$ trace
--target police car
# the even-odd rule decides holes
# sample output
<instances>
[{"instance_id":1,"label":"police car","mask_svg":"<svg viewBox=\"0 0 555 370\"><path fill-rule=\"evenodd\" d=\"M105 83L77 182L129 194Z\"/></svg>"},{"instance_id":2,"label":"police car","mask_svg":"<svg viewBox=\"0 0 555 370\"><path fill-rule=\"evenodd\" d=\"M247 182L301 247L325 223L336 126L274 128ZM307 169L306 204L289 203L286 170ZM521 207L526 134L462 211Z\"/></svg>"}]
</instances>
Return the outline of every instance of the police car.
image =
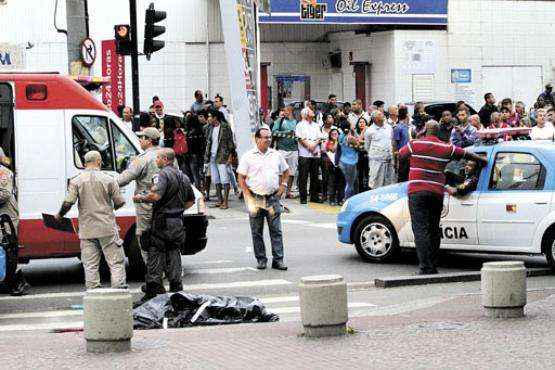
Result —
<instances>
[{"instance_id":1,"label":"police car","mask_svg":"<svg viewBox=\"0 0 555 370\"><path fill-rule=\"evenodd\" d=\"M445 194L441 223L442 242L441 249L458 251L545 255L549 264L555 268L555 143L548 141L509 141L493 145L478 145L466 149L488 158L488 165L481 169L476 190L463 197ZM362 260L379 262L389 260L402 248L415 248L407 199L407 183L399 183L356 195L346 201L337 217L338 240L343 243L354 244Z\"/></svg>"}]
</instances>

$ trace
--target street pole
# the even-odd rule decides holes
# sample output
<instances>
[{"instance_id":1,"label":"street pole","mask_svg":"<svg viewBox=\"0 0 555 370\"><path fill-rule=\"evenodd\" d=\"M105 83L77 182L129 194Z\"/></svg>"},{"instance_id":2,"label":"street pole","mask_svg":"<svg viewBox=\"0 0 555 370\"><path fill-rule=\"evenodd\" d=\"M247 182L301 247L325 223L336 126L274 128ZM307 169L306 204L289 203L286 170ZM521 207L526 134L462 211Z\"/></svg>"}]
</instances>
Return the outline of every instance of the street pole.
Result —
<instances>
[{"instance_id":1,"label":"street pole","mask_svg":"<svg viewBox=\"0 0 555 370\"><path fill-rule=\"evenodd\" d=\"M139 86L138 50L137 22L136 0L129 0L130 6L130 21L132 49L131 57L132 75L133 108L135 123L135 127L138 127L139 123L140 113Z\"/></svg>"},{"instance_id":2,"label":"street pole","mask_svg":"<svg viewBox=\"0 0 555 370\"><path fill-rule=\"evenodd\" d=\"M82 67L80 54L81 50L81 43L85 37L88 37L88 25L86 5L87 5L85 0L66 0L67 35L68 65L68 74L72 75L85 74Z\"/></svg>"}]
</instances>

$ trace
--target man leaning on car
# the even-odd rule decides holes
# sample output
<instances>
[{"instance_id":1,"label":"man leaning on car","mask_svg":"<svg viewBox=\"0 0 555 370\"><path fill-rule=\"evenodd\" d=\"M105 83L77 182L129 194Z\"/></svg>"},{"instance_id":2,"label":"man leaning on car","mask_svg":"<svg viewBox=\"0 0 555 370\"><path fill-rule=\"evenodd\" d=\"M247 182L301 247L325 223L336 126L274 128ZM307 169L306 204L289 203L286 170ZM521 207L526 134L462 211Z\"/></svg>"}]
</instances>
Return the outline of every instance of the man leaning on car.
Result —
<instances>
[{"instance_id":1,"label":"man leaning on car","mask_svg":"<svg viewBox=\"0 0 555 370\"><path fill-rule=\"evenodd\" d=\"M440 223L445 187L445 178L444 171L447 164L450 160L470 159L486 165L487 160L475 154L450 144L444 143L437 137L439 130L439 124L432 119L425 124L426 132L425 136L409 143L399 151L399 161L410 160L410 165L408 191L408 200L412 226L419 265L418 275L437 274L435 258L440 247L441 240Z\"/></svg>"}]
</instances>

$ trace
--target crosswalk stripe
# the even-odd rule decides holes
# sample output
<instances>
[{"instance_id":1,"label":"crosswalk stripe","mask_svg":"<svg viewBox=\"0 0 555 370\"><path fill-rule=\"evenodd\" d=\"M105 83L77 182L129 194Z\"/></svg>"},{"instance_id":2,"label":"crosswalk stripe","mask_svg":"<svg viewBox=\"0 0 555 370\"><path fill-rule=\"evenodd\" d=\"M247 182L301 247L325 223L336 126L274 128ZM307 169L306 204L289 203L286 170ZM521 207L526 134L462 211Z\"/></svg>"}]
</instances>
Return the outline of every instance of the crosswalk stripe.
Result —
<instances>
[{"instance_id":1,"label":"crosswalk stripe","mask_svg":"<svg viewBox=\"0 0 555 370\"><path fill-rule=\"evenodd\" d=\"M59 310L57 311L35 312L4 314L0 315L0 320L4 320L8 319L12 320L17 319L21 319L44 318L55 318L71 316L83 316L83 310Z\"/></svg>"},{"instance_id":2,"label":"crosswalk stripe","mask_svg":"<svg viewBox=\"0 0 555 370\"><path fill-rule=\"evenodd\" d=\"M182 290L189 291L207 290L218 289L243 288L256 287L264 287L286 285L294 284L290 281L281 279L272 279L270 280L261 280L241 281L225 283L216 283L196 284L184 286ZM0 301L11 301L18 300L16 301L32 300L44 298L67 298L83 296L86 292L83 291L79 292L71 292L49 293L29 295L17 297L13 297L9 296L5 297L0 297ZM140 289L131 289L130 292L134 294L136 293L140 293Z\"/></svg>"},{"instance_id":3,"label":"crosswalk stripe","mask_svg":"<svg viewBox=\"0 0 555 370\"><path fill-rule=\"evenodd\" d=\"M201 261L197 263L200 265L215 265L222 264L231 263L234 261L230 260L215 260L213 261Z\"/></svg>"},{"instance_id":4,"label":"crosswalk stripe","mask_svg":"<svg viewBox=\"0 0 555 370\"><path fill-rule=\"evenodd\" d=\"M292 219L288 220L286 219L281 221L284 224L302 225L310 227L323 228L330 229L334 229L337 227L335 223L318 223L302 220L294 220Z\"/></svg>"},{"instance_id":5,"label":"crosswalk stripe","mask_svg":"<svg viewBox=\"0 0 555 370\"><path fill-rule=\"evenodd\" d=\"M194 269L190 270L186 269L183 270L184 274L219 274L230 273L250 271L256 271L258 270L252 267L240 267L238 268L208 268Z\"/></svg>"},{"instance_id":6,"label":"crosswalk stripe","mask_svg":"<svg viewBox=\"0 0 555 370\"><path fill-rule=\"evenodd\" d=\"M0 320L9 320L47 318L52 318L79 317L83 315L83 310L58 310L56 311L33 312L6 314L0 315ZM286 297L277 297L261 299L261 301L265 304L268 311L278 314L295 314L300 313L300 308L298 305L294 306L274 307L267 305L273 303L289 303L298 301L298 297L294 296L288 296ZM348 309L359 308L377 307L377 305L363 302L353 302L348 304ZM5 328L10 328L14 326L12 323L7 325L0 325L0 332ZM59 323L60 324L66 325L67 323L61 321L52 323L53 324ZM36 323L35 325L39 326L49 324L47 323ZM25 324L29 326L33 324Z\"/></svg>"},{"instance_id":7,"label":"crosswalk stripe","mask_svg":"<svg viewBox=\"0 0 555 370\"><path fill-rule=\"evenodd\" d=\"M260 300L266 305L274 303L276 303L297 302L300 298L297 296L285 296L281 297L275 297L261 298Z\"/></svg>"},{"instance_id":8,"label":"crosswalk stripe","mask_svg":"<svg viewBox=\"0 0 555 370\"><path fill-rule=\"evenodd\" d=\"M34 324L18 324L12 325L0 326L0 332L21 331L38 331L57 330L78 329L82 329L84 325L83 321L77 321L73 322L54 322Z\"/></svg>"}]
</instances>

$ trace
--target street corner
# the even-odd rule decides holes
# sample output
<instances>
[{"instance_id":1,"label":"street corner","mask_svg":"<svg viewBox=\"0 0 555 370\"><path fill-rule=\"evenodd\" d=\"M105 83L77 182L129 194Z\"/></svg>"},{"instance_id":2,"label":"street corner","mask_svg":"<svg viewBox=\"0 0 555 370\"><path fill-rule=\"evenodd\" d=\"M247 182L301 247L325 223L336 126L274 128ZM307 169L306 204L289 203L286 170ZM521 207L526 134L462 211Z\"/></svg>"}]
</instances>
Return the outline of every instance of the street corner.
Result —
<instances>
[{"instance_id":1,"label":"street corner","mask_svg":"<svg viewBox=\"0 0 555 370\"><path fill-rule=\"evenodd\" d=\"M324 203L319 203L309 202L306 204L300 204L299 199L287 199L282 201L285 208L285 213L293 215L298 214L314 214L314 212L321 214L332 215L336 215L340 212L341 206L332 206L328 204Z\"/></svg>"},{"instance_id":2,"label":"street corner","mask_svg":"<svg viewBox=\"0 0 555 370\"><path fill-rule=\"evenodd\" d=\"M322 203L323 204L315 203L311 203L308 203L309 208L310 208L318 212L319 212L327 214L331 214L335 215L339 213L341 208L340 206L333 206L328 204Z\"/></svg>"},{"instance_id":3,"label":"street corner","mask_svg":"<svg viewBox=\"0 0 555 370\"><path fill-rule=\"evenodd\" d=\"M227 209L223 209L219 207L216 207L217 201L213 198L211 198L210 201L207 201L207 211L208 219L227 219L225 220L232 219L243 218L247 219L248 217L246 209L243 200L237 199L230 199Z\"/></svg>"}]
</instances>

